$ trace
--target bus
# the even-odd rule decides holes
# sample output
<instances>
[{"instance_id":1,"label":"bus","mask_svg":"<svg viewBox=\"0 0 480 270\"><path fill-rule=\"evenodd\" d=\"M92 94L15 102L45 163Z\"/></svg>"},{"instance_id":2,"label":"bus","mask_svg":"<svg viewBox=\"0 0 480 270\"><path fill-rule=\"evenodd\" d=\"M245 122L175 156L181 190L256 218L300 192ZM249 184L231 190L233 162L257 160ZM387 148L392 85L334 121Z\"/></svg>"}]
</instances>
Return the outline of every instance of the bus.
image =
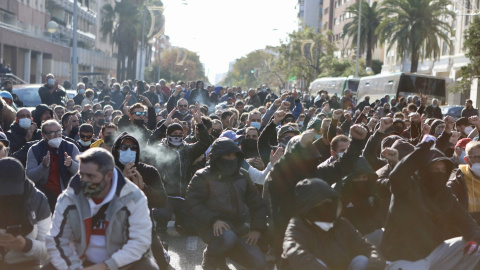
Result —
<instances>
[{"instance_id":1,"label":"bus","mask_svg":"<svg viewBox=\"0 0 480 270\"><path fill-rule=\"evenodd\" d=\"M389 74L381 74L373 76L361 77L357 92L357 101L360 102L364 100L365 96L370 96L370 102L382 99L386 94L393 98L405 97L423 94L424 96L428 96L428 102L430 103L434 97L438 100L439 105L444 105L446 101L446 83L445 78L421 74L411 73L393 73Z\"/></svg>"},{"instance_id":2,"label":"bus","mask_svg":"<svg viewBox=\"0 0 480 270\"><path fill-rule=\"evenodd\" d=\"M326 77L324 78L320 78L315 80L311 83L309 87L310 95L315 96L318 91L323 90L327 91L329 95L336 95L340 98L342 97L345 90L350 89L354 96L356 92L359 84L360 78L346 77Z\"/></svg>"}]
</instances>

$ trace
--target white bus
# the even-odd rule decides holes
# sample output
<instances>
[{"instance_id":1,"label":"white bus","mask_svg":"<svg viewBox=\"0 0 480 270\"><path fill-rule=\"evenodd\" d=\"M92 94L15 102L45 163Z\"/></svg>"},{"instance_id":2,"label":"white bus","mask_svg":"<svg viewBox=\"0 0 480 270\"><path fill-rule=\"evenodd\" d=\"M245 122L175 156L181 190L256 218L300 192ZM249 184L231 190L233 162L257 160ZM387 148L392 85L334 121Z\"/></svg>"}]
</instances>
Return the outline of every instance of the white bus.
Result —
<instances>
[{"instance_id":1,"label":"white bus","mask_svg":"<svg viewBox=\"0 0 480 270\"><path fill-rule=\"evenodd\" d=\"M346 89L350 89L354 96L357 91L360 79L359 78L339 77L326 77L324 78L320 78L315 80L310 84L309 89L310 95L315 96L318 91L323 90L327 91L330 96L335 94L341 98L343 94Z\"/></svg>"}]
</instances>

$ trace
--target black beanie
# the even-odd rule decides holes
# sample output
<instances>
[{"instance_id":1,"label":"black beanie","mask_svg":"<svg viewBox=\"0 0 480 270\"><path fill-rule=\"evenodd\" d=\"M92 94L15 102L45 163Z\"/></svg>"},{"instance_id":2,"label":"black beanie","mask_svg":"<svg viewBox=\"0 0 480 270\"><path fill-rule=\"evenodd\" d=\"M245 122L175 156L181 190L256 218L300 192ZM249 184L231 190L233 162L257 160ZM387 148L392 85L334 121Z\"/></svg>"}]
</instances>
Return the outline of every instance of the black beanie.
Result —
<instances>
[{"instance_id":1,"label":"black beanie","mask_svg":"<svg viewBox=\"0 0 480 270\"><path fill-rule=\"evenodd\" d=\"M23 166L16 158L7 157L0 160L0 171L7 173L0 176L0 196L13 195L19 195L24 193L25 170Z\"/></svg>"},{"instance_id":2,"label":"black beanie","mask_svg":"<svg viewBox=\"0 0 480 270\"><path fill-rule=\"evenodd\" d=\"M172 123L174 124L170 124L167 128L167 135L169 135L174 132L174 131L179 130L183 131L183 129L182 125L181 125L177 123Z\"/></svg>"}]
</instances>

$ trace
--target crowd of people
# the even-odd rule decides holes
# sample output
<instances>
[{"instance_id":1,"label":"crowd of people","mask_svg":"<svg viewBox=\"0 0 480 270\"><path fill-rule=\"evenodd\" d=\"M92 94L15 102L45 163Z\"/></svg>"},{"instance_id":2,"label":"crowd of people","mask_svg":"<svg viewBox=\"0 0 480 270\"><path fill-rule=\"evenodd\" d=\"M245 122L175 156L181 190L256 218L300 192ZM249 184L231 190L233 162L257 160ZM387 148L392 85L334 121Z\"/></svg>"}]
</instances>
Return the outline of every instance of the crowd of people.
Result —
<instances>
[{"instance_id":1,"label":"crowd of people","mask_svg":"<svg viewBox=\"0 0 480 270\"><path fill-rule=\"evenodd\" d=\"M350 89L338 96L322 91L310 95L296 90L281 90L276 94L264 85L256 89L243 90L239 87L205 86L202 81L149 83L129 80L92 83L86 76L76 85L77 95L71 100L53 74L47 74L45 84L37 91L42 101L33 111L14 103L11 84L3 83L0 107L17 113L11 125L3 122L0 139L0 269L169 269L167 224L174 219L174 229L181 234L198 236L208 245L203 253L202 267L207 270L228 269L227 259L248 269L480 269L480 145L479 139L480 117L468 99L461 118L443 117L437 99L428 100L428 96L386 97L374 101L367 97L358 104Z\"/></svg>"}]
</instances>

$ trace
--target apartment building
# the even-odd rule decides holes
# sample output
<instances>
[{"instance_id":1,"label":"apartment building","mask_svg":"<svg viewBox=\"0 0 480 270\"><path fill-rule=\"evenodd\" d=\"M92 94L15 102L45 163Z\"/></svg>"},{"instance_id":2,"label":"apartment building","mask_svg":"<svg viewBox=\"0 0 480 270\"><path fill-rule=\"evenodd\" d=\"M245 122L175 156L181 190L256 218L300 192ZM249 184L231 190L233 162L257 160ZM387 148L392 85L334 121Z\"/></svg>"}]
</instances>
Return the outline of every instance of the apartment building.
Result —
<instances>
[{"instance_id":1,"label":"apartment building","mask_svg":"<svg viewBox=\"0 0 480 270\"><path fill-rule=\"evenodd\" d=\"M298 21L298 28L301 29L304 25L310 27L314 29L319 33L321 29L322 17L322 9L324 0L299 0L297 6L298 11L297 15ZM330 0L325 0L328 1Z\"/></svg>"}]
</instances>

